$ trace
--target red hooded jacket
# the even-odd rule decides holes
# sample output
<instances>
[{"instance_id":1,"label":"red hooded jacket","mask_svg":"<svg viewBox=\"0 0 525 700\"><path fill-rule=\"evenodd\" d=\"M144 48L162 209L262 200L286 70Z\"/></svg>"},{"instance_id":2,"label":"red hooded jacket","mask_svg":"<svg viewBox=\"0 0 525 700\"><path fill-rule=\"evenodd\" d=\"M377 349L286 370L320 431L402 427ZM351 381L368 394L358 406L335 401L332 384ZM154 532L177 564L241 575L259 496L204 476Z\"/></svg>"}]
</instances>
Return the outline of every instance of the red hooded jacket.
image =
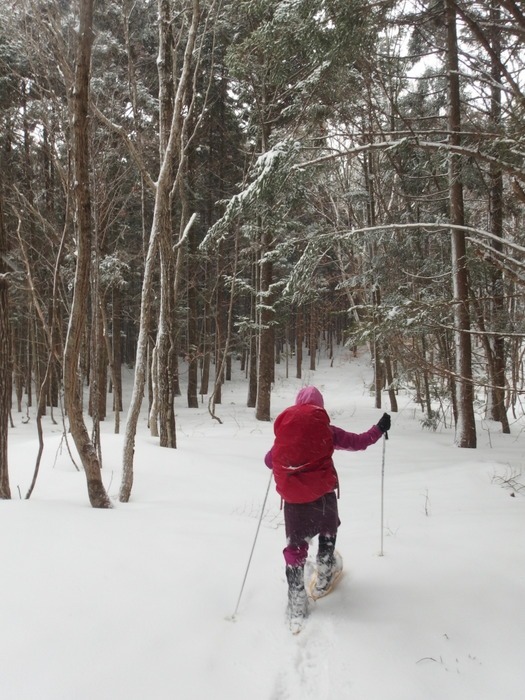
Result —
<instances>
[{"instance_id":1,"label":"red hooded jacket","mask_svg":"<svg viewBox=\"0 0 525 700\"><path fill-rule=\"evenodd\" d=\"M340 449L354 451L363 450L378 441L382 435L381 430L375 425L369 430L362 434L351 433L331 425L329 417L324 408L324 401L321 393L314 387L305 387L297 395L295 405L284 410L276 419L274 424L275 440L272 448L265 458L265 463L273 470L277 491L287 503L305 503L314 501L337 488L338 480L332 457L334 449Z\"/></svg>"}]
</instances>

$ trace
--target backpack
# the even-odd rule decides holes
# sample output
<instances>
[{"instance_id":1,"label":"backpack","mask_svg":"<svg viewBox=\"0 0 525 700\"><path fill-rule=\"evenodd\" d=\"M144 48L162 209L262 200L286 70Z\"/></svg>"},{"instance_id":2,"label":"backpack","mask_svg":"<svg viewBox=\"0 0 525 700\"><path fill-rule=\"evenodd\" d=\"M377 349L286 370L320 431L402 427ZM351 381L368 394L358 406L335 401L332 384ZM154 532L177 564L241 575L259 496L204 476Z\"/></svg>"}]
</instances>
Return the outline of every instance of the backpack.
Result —
<instances>
[{"instance_id":1,"label":"backpack","mask_svg":"<svg viewBox=\"0 0 525 700\"><path fill-rule=\"evenodd\" d=\"M300 503L311 502L337 487L337 477L332 460L334 448L329 416L324 409L312 404L302 404L289 407L276 418L274 425L275 441L271 452L274 475L278 492L286 502Z\"/></svg>"}]
</instances>

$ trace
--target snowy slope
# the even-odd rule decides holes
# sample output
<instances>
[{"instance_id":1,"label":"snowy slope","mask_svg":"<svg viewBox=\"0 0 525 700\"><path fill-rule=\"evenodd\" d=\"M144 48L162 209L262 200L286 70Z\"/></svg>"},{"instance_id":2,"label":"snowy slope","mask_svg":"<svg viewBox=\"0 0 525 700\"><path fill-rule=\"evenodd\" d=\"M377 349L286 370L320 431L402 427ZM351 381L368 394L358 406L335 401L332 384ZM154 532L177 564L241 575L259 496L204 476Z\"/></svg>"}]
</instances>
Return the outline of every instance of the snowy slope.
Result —
<instances>
[{"instance_id":1,"label":"snowy slope","mask_svg":"<svg viewBox=\"0 0 525 700\"><path fill-rule=\"evenodd\" d=\"M0 502L3 610L0 632L0 696L2 700L290 700L517 700L524 695L525 499L499 484L500 478L521 473L525 441L516 423L511 436L503 436L495 425L479 424L478 450L458 450L448 429L433 433L421 429L419 409L403 395L386 447L384 556L380 556L381 442L362 453L335 454L341 483L339 549L345 561L345 574L334 594L316 603L304 632L294 638L285 625L284 529L279 499L272 486L236 620L232 620L270 476L261 459L272 442L272 425L255 421L253 410L245 407L246 387L235 379L223 389L222 426L210 418L206 409L177 408L178 450L160 449L142 422L136 450L134 487L130 504L118 503L122 437L113 435L110 420L104 427L104 480L116 507L97 511L88 505L84 475L75 470L61 441L61 427L48 425L44 461L32 499L23 500L31 479L37 448L35 425L15 414L10 445L11 502ZM380 419L368 390L371 372L367 355L355 359L342 349L332 367L327 362L302 380L278 378L272 398L273 416L292 402L300 385L311 383L322 389L333 424L359 433Z\"/></svg>"}]
</instances>

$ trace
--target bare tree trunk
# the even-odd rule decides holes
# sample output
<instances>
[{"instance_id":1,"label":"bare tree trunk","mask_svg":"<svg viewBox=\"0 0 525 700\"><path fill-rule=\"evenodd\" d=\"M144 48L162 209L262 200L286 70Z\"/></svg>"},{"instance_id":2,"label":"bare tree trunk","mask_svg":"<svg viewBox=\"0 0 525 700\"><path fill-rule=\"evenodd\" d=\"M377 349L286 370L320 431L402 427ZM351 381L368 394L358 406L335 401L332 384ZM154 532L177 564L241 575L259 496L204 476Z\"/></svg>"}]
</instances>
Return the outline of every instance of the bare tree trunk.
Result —
<instances>
[{"instance_id":1,"label":"bare tree trunk","mask_svg":"<svg viewBox=\"0 0 525 700\"><path fill-rule=\"evenodd\" d=\"M392 363L390 355L386 352L384 357L386 378L388 391L390 402L390 409L393 413L398 411L398 406L396 392L394 384L394 377L392 367Z\"/></svg>"},{"instance_id":2,"label":"bare tree trunk","mask_svg":"<svg viewBox=\"0 0 525 700\"><path fill-rule=\"evenodd\" d=\"M225 371L230 355L231 338L233 326L233 313L235 294L235 285L237 273L239 233L236 229L234 245L233 260L229 297L221 290L218 304L218 316L222 318L220 326L222 330L218 335L225 333L224 341L219 342L216 363L216 375L215 386L209 404L209 411L213 418L220 420L215 414L216 394L220 394L220 388L224 380Z\"/></svg>"},{"instance_id":3,"label":"bare tree trunk","mask_svg":"<svg viewBox=\"0 0 525 700\"><path fill-rule=\"evenodd\" d=\"M102 320L99 278L99 248L97 228L95 226L95 238L93 247L95 252L93 269L91 275L92 279L91 290L91 326L87 331L87 344L90 350L91 361L89 374L90 378L89 406L92 424L91 438L98 453L100 466L103 466L100 432L100 422L105 419L106 409L107 361L105 350L104 329Z\"/></svg>"},{"instance_id":4,"label":"bare tree trunk","mask_svg":"<svg viewBox=\"0 0 525 700\"><path fill-rule=\"evenodd\" d=\"M106 355L109 361L109 367L112 387L113 389L113 408L115 415L114 433L118 435L120 428L120 398L121 394L120 389L120 378L115 368L114 346L110 341L110 332L104 305L104 300L100 299L100 313L103 330L103 336L101 341L105 343L106 351Z\"/></svg>"},{"instance_id":5,"label":"bare tree trunk","mask_svg":"<svg viewBox=\"0 0 525 700\"><path fill-rule=\"evenodd\" d=\"M373 154L367 154L364 166L364 172L365 186L368 194L367 215L367 224L373 228L376 224L376 188L375 166ZM382 404L383 370L381 358L381 343L377 339L374 331L371 346L371 353L373 358L374 380L374 388L375 408L381 409ZM380 325L376 317L378 311L381 304L381 290L378 284L374 284L371 291L374 327ZM376 255L376 243L370 243L370 256L373 260Z\"/></svg>"},{"instance_id":6,"label":"bare tree trunk","mask_svg":"<svg viewBox=\"0 0 525 700\"><path fill-rule=\"evenodd\" d=\"M270 421L271 387L274 369L274 336L271 324L274 318L270 288L272 281L272 261L266 260L261 263L260 299L261 306L260 317L260 334L258 366L256 420ZM263 251L267 252L270 248L271 242L271 234L264 230L262 234Z\"/></svg>"},{"instance_id":7,"label":"bare tree trunk","mask_svg":"<svg viewBox=\"0 0 525 700\"><path fill-rule=\"evenodd\" d=\"M195 280L190 277L188 280L187 299L188 304L187 319L187 325L188 345L187 349L188 365L187 402L189 408L198 408L198 376L199 354L198 334L197 325L197 296L195 286Z\"/></svg>"},{"instance_id":8,"label":"bare tree trunk","mask_svg":"<svg viewBox=\"0 0 525 700\"><path fill-rule=\"evenodd\" d=\"M495 265L493 269L492 280L492 292L494 308L494 320L495 330L499 333L494 337L493 346L494 365L493 386L488 389L491 396L489 418L502 423L502 433L511 433L505 403L505 375L506 351L504 334L506 313L504 295L504 281L503 274L499 266ZM490 9L491 23L490 27L493 53L491 72L491 120L494 130L501 130L501 102L502 98L501 83L501 46L500 29L501 13L500 8L493 5ZM496 164L490 164L490 189L489 194L490 216L490 225L491 231L499 240L492 240L492 246L497 253L503 253L503 178L501 170Z\"/></svg>"},{"instance_id":9,"label":"bare tree trunk","mask_svg":"<svg viewBox=\"0 0 525 700\"><path fill-rule=\"evenodd\" d=\"M227 308L228 302L225 289L221 279L221 269L224 258L223 246L221 244L218 251L217 260L216 276L219 281L216 288L215 337L214 357L215 371L215 375L214 386L211 398L210 404L213 408L211 413L215 418L214 406L222 403L222 387L224 383L225 375L225 364L222 359L225 355L227 339Z\"/></svg>"},{"instance_id":10,"label":"bare tree trunk","mask_svg":"<svg viewBox=\"0 0 525 700\"><path fill-rule=\"evenodd\" d=\"M302 307L297 308L296 321L296 378L301 379L302 375L302 361L303 353L304 331L304 313Z\"/></svg>"},{"instance_id":11,"label":"bare tree trunk","mask_svg":"<svg viewBox=\"0 0 525 700\"><path fill-rule=\"evenodd\" d=\"M251 408L255 408L257 403L257 373L258 351L258 334L255 329L257 326L257 308L256 299L252 296L251 303L251 318L254 325L250 330L249 351L248 391L247 406ZM253 284L256 289L258 285L257 276L257 266L252 264L252 274Z\"/></svg>"},{"instance_id":12,"label":"bare tree trunk","mask_svg":"<svg viewBox=\"0 0 525 700\"><path fill-rule=\"evenodd\" d=\"M313 371L316 369L317 337L317 316L316 312L315 303L310 305L310 322L309 341L310 363L310 370Z\"/></svg>"},{"instance_id":13,"label":"bare tree trunk","mask_svg":"<svg viewBox=\"0 0 525 700\"><path fill-rule=\"evenodd\" d=\"M112 292L112 342L110 351L112 359L113 399L113 409L115 412L115 433L119 432L117 425L118 415L123 409L122 400L122 343L121 334L122 308L121 301L122 297L121 290L116 286Z\"/></svg>"},{"instance_id":14,"label":"bare tree trunk","mask_svg":"<svg viewBox=\"0 0 525 700\"><path fill-rule=\"evenodd\" d=\"M458 419L456 427L456 443L460 448L476 448L476 430L473 404L472 357L470 329L469 293L465 233L453 227L452 232L452 272L453 280L456 362L457 379L456 384ZM460 102L459 68L457 42L456 13L454 0L446 0L449 102L449 143L458 147L461 143L461 125ZM461 163L460 156L450 152L449 163L450 218L452 225L464 226L463 191L461 177Z\"/></svg>"},{"instance_id":15,"label":"bare tree trunk","mask_svg":"<svg viewBox=\"0 0 525 700\"><path fill-rule=\"evenodd\" d=\"M427 350L426 335L423 333L421 337L421 351L423 362L423 371L422 369L424 392L424 399L427 416L430 420L432 417L432 408L430 388L429 375L427 363Z\"/></svg>"},{"instance_id":16,"label":"bare tree trunk","mask_svg":"<svg viewBox=\"0 0 525 700\"><path fill-rule=\"evenodd\" d=\"M16 323L12 324L12 328L11 328L13 339L14 380L17 409L19 413L22 411L22 404L24 384L24 378L25 374L24 369L24 363L23 344L20 335L20 320ZM5 265L3 258L0 258L0 265Z\"/></svg>"},{"instance_id":17,"label":"bare tree trunk","mask_svg":"<svg viewBox=\"0 0 525 700\"><path fill-rule=\"evenodd\" d=\"M249 358L248 362L249 368L249 382L248 391L247 406L251 408L255 408L257 401L257 355L258 357L257 348L257 336L256 331L252 328L250 337Z\"/></svg>"},{"instance_id":18,"label":"bare tree trunk","mask_svg":"<svg viewBox=\"0 0 525 700\"><path fill-rule=\"evenodd\" d=\"M382 358L381 357L381 344L376 338L374 333L374 339L372 345L373 362L374 372L374 384L375 408L381 409L382 405L382 389L384 384ZM372 292L373 312L375 314L377 309L379 309L381 302L380 290L377 286ZM378 325L376 320L374 318L374 324Z\"/></svg>"},{"instance_id":19,"label":"bare tree trunk","mask_svg":"<svg viewBox=\"0 0 525 700\"><path fill-rule=\"evenodd\" d=\"M202 355L201 363L202 371L199 392L202 397L208 393L210 373L211 353L209 348L210 328L210 317L211 313L208 301L206 301L204 309L204 316L202 324L202 341L201 339Z\"/></svg>"},{"instance_id":20,"label":"bare tree trunk","mask_svg":"<svg viewBox=\"0 0 525 700\"><path fill-rule=\"evenodd\" d=\"M3 200L2 183L0 178L0 499L11 499L8 471L8 439L9 417L11 405L11 354L9 312L8 280L5 260L7 252L7 232L4 225L3 212Z\"/></svg>"},{"instance_id":21,"label":"bare tree trunk","mask_svg":"<svg viewBox=\"0 0 525 700\"><path fill-rule=\"evenodd\" d=\"M151 362L149 363L150 371L151 395L151 403L149 409L149 416L148 420L151 437L159 437L158 420L158 408L157 371L157 348L154 346L151 351Z\"/></svg>"},{"instance_id":22,"label":"bare tree trunk","mask_svg":"<svg viewBox=\"0 0 525 700\"><path fill-rule=\"evenodd\" d=\"M157 335L157 376L159 429L160 447L176 448L174 401L173 334L172 326L173 322L172 292L173 288L173 262L171 246L168 237L171 233L171 220L169 190L166 194L167 198L162 205L163 212L160 237L160 266L161 270L160 299L160 311Z\"/></svg>"},{"instance_id":23,"label":"bare tree trunk","mask_svg":"<svg viewBox=\"0 0 525 700\"><path fill-rule=\"evenodd\" d=\"M188 368L187 403L189 408L198 408L198 378L199 348L197 314L198 313L197 294L198 272L196 268L196 256L197 248L195 235L189 235L186 260L187 264L187 355ZM182 220L188 221L190 214L188 186L185 181L189 180L191 168L186 167L186 176L181 184Z\"/></svg>"},{"instance_id":24,"label":"bare tree trunk","mask_svg":"<svg viewBox=\"0 0 525 700\"><path fill-rule=\"evenodd\" d=\"M74 290L67 337L64 354L64 390L65 404L72 434L86 474L88 493L91 505L98 508L109 508L111 504L102 482L99 459L84 422L79 367L81 345L88 311L92 239L91 202L89 184L89 124L88 115L90 68L92 40L93 0L80 0L79 39L76 62L75 82L72 101L73 145L75 181L74 194L75 198L78 248Z\"/></svg>"},{"instance_id":25,"label":"bare tree trunk","mask_svg":"<svg viewBox=\"0 0 525 700\"><path fill-rule=\"evenodd\" d=\"M157 253L166 215L171 203L170 193L173 186L173 161L180 148L180 140L183 116L183 98L188 83L192 58L200 16L200 7L199 0L193 0L192 5L191 23L186 43L180 77L174 99L174 106L169 135L162 160L156 188L153 221L145 264L141 298L140 326L137 347L135 378L127 420L123 456L123 473L119 496L120 502L129 502L133 481L133 464L136 430L146 381L148 333L150 323L154 273L157 263Z\"/></svg>"}]
</instances>

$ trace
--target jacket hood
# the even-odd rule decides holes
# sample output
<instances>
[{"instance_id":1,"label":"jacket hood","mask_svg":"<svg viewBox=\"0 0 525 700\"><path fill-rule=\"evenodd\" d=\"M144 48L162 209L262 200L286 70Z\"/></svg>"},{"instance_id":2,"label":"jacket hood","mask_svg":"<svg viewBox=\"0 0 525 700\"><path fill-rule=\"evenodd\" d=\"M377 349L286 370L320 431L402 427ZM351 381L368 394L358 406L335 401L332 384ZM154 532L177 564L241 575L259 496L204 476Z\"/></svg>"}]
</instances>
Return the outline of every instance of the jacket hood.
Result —
<instances>
[{"instance_id":1,"label":"jacket hood","mask_svg":"<svg viewBox=\"0 0 525 700\"><path fill-rule=\"evenodd\" d=\"M324 409L324 401L323 397L321 393L316 387L312 386L308 386L301 389L297 395L295 402L296 405L311 404L319 407Z\"/></svg>"}]
</instances>

